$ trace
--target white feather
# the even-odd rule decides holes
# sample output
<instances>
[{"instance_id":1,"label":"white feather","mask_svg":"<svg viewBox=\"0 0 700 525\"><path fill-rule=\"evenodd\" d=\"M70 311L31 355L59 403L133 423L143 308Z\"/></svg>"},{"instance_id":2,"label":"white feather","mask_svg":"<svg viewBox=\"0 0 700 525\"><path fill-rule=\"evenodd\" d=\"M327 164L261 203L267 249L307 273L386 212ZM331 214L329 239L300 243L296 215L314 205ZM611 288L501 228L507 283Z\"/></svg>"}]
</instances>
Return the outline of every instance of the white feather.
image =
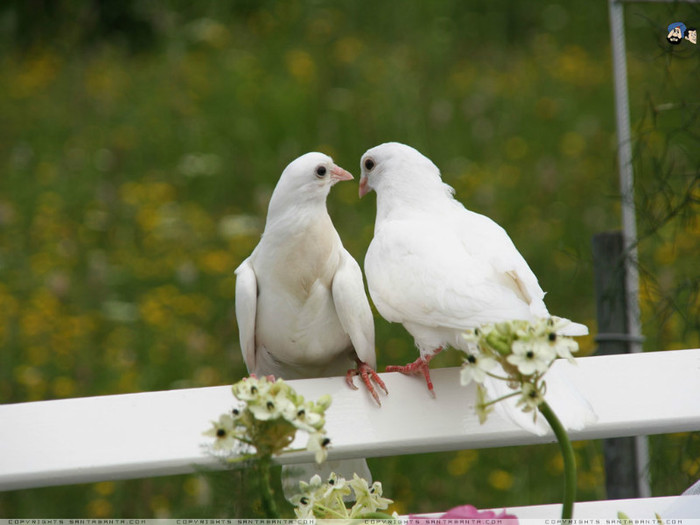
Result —
<instances>
[{"instance_id":1,"label":"white feather","mask_svg":"<svg viewBox=\"0 0 700 525\"><path fill-rule=\"evenodd\" d=\"M565 428L569 430L580 430L597 421L597 416L591 405L574 386L568 376L566 368L574 366L563 360L561 366L548 371L546 377L546 392L544 397ZM523 412L522 407L517 406L518 396L509 398L494 405L495 409L502 417L506 417L515 422L522 428L536 435L544 435L552 430L541 413L536 416L533 412ZM513 392L504 381L495 379L487 376L484 385L486 389L488 398L494 400ZM503 372L496 370L496 375Z\"/></svg>"},{"instance_id":2,"label":"white feather","mask_svg":"<svg viewBox=\"0 0 700 525\"><path fill-rule=\"evenodd\" d=\"M370 294L380 314L389 321L401 323L414 338L423 358L448 345L466 351L463 331L487 323L511 320L533 320L550 316L544 302L545 295L536 277L503 228L487 217L468 210L454 198L454 191L442 182L439 170L431 161L411 147L397 143L387 143L368 150L362 157L361 195L372 189L377 193L377 211L374 236L365 257L365 270ZM588 333L587 326L571 322L563 335L583 335ZM572 401L576 396L563 396Z\"/></svg>"},{"instance_id":3,"label":"white feather","mask_svg":"<svg viewBox=\"0 0 700 525\"><path fill-rule=\"evenodd\" d=\"M264 232L255 250L236 270L236 309L241 349L249 373L292 379L345 375L348 370L355 367L357 358L375 369L376 364L373 320L359 265L345 249L326 209L326 198L334 182L353 178L350 174L334 165L331 157L318 153L309 153L293 161L283 172L271 198ZM363 459L344 465L351 470L360 470L367 476L369 471ZM304 475L322 471L315 465L304 465ZM299 488L295 481L290 482L293 489ZM319 167L324 168L323 175L319 175Z\"/></svg>"},{"instance_id":4,"label":"white feather","mask_svg":"<svg viewBox=\"0 0 700 525\"><path fill-rule=\"evenodd\" d=\"M396 143L387 143L368 150L362 157L362 176L377 194L377 212L374 237L365 256L365 268L370 294L380 313L389 321L408 324L420 349L427 351L439 338L443 344L450 344L451 331L462 331L489 322L517 319L530 320L549 316L544 300L544 294L536 277L503 228L489 218L468 210L454 198L452 189L442 182L438 168L428 159L409 146ZM586 326L575 324L575 330L588 333ZM366 168L366 159L372 159L372 170Z\"/></svg>"},{"instance_id":5,"label":"white feather","mask_svg":"<svg viewBox=\"0 0 700 525\"><path fill-rule=\"evenodd\" d=\"M238 322L241 348L249 372L261 375L271 374L287 379L342 375L353 366L356 354L371 366L375 365L373 321L359 266L343 246L326 210L326 198L334 181L329 175L334 165L330 157L319 153L309 153L292 162L284 171L273 193L262 238L253 252L236 270L236 314ZM314 172L318 166L326 167L326 176L321 179Z\"/></svg>"}]
</instances>

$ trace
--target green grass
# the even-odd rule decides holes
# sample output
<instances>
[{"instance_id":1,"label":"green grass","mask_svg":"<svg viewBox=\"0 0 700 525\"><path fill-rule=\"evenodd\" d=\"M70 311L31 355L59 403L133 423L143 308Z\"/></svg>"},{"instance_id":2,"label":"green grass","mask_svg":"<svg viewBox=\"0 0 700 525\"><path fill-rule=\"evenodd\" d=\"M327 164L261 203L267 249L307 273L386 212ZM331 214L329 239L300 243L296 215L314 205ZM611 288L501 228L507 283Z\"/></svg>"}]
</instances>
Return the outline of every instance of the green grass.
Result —
<instances>
[{"instance_id":1,"label":"green grass","mask_svg":"<svg viewBox=\"0 0 700 525\"><path fill-rule=\"evenodd\" d=\"M324 2L198 3L196 7L157 2L141 7L141 16L157 22L153 44L138 51L107 37L89 45L71 38L80 17L65 16L55 33L24 47L14 44L6 24L0 36L9 49L0 59L0 400L4 403L233 383L245 374L234 317L234 269L257 244L270 194L284 166L300 154L320 149L357 176L360 154L382 141L397 140L411 144L433 159L466 207L490 216L504 226L539 277L551 311L596 327L590 240L595 233L620 226L607 3L443 2ZM665 25L678 19L698 20L696 7L643 5L627 7L627 39L639 214L643 318L648 350L699 347L697 247L698 155L698 49L687 42L671 50L665 43ZM435 511L468 502L480 507L558 502L562 475L554 446L496 449L373 459L370 467L400 511ZM211 517L235 514L241 491L224 486L225 474L207 482L195 475L0 493L1 517ZM700 475L697 434L653 438L652 475L655 496L680 492ZM375 208L372 195L358 202L355 182L334 187L327 206L346 246L361 263L372 235ZM605 498L599 442L577 443L580 499ZM407 332L376 317L379 367L415 359L415 349ZM446 353L434 366L456 365L457 356ZM580 341L585 355L596 350L591 336ZM65 13L80 12L81 2L63 2Z\"/></svg>"}]
</instances>

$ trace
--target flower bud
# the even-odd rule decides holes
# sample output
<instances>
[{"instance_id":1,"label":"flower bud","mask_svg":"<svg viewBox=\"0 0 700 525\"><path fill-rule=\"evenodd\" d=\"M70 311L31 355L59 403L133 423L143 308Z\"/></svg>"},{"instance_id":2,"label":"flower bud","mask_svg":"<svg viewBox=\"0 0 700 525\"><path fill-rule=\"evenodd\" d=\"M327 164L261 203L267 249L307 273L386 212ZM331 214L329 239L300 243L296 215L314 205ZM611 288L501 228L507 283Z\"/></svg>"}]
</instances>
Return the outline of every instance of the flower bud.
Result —
<instances>
[{"instance_id":1,"label":"flower bud","mask_svg":"<svg viewBox=\"0 0 700 525\"><path fill-rule=\"evenodd\" d=\"M509 340L501 336L495 331L490 333L486 337L486 342L495 350L502 355L507 355L511 353L510 345Z\"/></svg>"}]
</instances>

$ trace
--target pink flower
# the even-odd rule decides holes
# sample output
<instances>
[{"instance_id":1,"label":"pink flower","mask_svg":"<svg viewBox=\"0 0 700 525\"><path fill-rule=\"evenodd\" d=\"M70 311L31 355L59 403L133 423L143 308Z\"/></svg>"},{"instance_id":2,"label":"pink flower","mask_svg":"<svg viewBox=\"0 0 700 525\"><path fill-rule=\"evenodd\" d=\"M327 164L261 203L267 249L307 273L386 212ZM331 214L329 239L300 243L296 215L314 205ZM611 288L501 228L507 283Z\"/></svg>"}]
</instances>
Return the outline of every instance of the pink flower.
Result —
<instances>
[{"instance_id":1,"label":"pink flower","mask_svg":"<svg viewBox=\"0 0 700 525\"><path fill-rule=\"evenodd\" d=\"M480 511L472 505L462 505L451 509L441 516L440 519L481 519L492 518L514 520L517 524L517 516L506 514L505 510L500 513L488 510L484 510Z\"/></svg>"},{"instance_id":2,"label":"pink flower","mask_svg":"<svg viewBox=\"0 0 700 525\"><path fill-rule=\"evenodd\" d=\"M518 519L515 515L507 514L505 510L499 513L489 510L479 510L475 507L471 505L462 505L451 509L442 515L436 518L431 518L413 515L409 516L409 525L420 525L423 520L431 520L431 522L435 520L467 520L472 519L476 520L485 519L491 519L510 520L503 522L503 525L517 525Z\"/></svg>"}]
</instances>

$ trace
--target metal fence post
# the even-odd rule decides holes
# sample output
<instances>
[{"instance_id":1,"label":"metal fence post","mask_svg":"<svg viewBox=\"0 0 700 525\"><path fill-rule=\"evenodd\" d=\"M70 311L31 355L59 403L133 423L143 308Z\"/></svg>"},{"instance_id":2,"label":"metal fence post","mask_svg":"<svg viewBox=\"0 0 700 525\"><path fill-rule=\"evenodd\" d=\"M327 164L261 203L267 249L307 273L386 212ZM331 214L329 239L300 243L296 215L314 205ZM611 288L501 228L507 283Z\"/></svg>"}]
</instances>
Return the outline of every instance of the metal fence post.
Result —
<instances>
[{"instance_id":1,"label":"metal fence post","mask_svg":"<svg viewBox=\"0 0 700 525\"><path fill-rule=\"evenodd\" d=\"M636 216L634 196L634 187L627 76L624 19L624 10L621 0L608 0L609 7L614 84L618 154L618 161L622 214L622 232L624 256L624 271L626 322L626 333L631 336L627 342L628 352L642 352L642 345L639 294L639 276L638 272ZM648 478L648 443L645 436L635 437L636 465L638 484L638 497L647 497L651 496Z\"/></svg>"},{"instance_id":2,"label":"metal fence post","mask_svg":"<svg viewBox=\"0 0 700 525\"><path fill-rule=\"evenodd\" d=\"M628 332L627 309L627 294L625 288L625 253L623 247L623 235L617 231L595 235L592 241L598 332L596 339L598 346L597 353L603 355L628 353L630 344L641 340ZM603 444L607 499L616 499L649 497L647 440L645 436L631 437L604 439Z\"/></svg>"}]
</instances>

